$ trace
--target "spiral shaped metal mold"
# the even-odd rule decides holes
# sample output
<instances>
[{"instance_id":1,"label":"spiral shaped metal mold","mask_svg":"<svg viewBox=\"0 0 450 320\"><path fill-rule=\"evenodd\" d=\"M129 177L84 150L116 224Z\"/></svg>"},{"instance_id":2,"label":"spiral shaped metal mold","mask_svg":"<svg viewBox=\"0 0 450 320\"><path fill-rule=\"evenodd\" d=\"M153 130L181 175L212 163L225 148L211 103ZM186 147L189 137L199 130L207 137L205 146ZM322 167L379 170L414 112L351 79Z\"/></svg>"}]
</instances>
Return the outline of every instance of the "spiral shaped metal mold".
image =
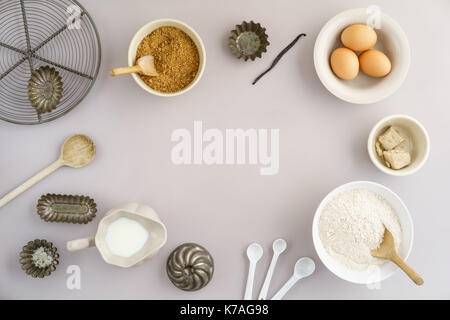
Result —
<instances>
[{"instance_id":1,"label":"spiral shaped metal mold","mask_svg":"<svg viewBox=\"0 0 450 320\"><path fill-rule=\"evenodd\" d=\"M248 22L243 21L241 25L236 25L236 29L231 31L231 35L229 38L229 46L231 49L233 54L238 58L243 58L246 62L249 58L253 61L257 58L261 58L263 52L267 52L267 46L269 46L268 36L265 31L267 30L259 24L252 21Z\"/></svg>"},{"instance_id":2,"label":"spiral shaped metal mold","mask_svg":"<svg viewBox=\"0 0 450 320\"><path fill-rule=\"evenodd\" d=\"M43 278L50 275L56 268L56 265L60 262L58 261L59 255L57 249L52 243L45 240L37 240L32 241L28 242L28 244L24 246L22 251L20 254L20 262L24 271L29 275L35 278Z\"/></svg>"},{"instance_id":3,"label":"spiral shaped metal mold","mask_svg":"<svg viewBox=\"0 0 450 320\"><path fill-rule=\"evenodd\" d=\"M43 113L50 112L56 108L61 99L63 91L63 84L59 75L59 72L53 68L46 66L44 66L32 72L28 87L28 94L31 104L38 112Z\"/></svg>"},{"instance_id":4,"label":"spiral shaped metal mold","mask_svg":"<svg viewBox=\"0 0 450 320\"><path fill-rule=\"evenodd\" d=\"M172 283L179 289L187 291L196 291L201 289L209 283L214 273L214 264L213 259L209 252L203 247L194 243L186 243L176 248L170 255L167 262L167 274Z\"/></svg>"},{"instance_id":5,"label":"spiral shaped metal mold","mask_svg":"<svg viewBox=\"0 0 450 320\"><path fill-rule=\"evenodd\" d=\"M42 196L38 201L37 208L37 212L42 219L48 222L61 222L79 224L86 224L95 218L97 210L96 202L88 196L81 196L50 194Z\"/></svg>"},{"instance_id":6,"label":"spiral shaped metal mold","mask_svg":"<svg viewBox=\"0 0 450 320\"><path fill-rule=\"evenodd\" d=\"M17 124L39 124L56 119L67 113L81 102L93 86L99 70L101 57L101 48L98 34L94 23L86 10L75 0L7 0L0 3L0 119ZM28 94L28 85L33 72L44 66L49 66L55 68L64 84L64 94L54 110L45 113L33 107Z\"/></svg>"}]
</instances>

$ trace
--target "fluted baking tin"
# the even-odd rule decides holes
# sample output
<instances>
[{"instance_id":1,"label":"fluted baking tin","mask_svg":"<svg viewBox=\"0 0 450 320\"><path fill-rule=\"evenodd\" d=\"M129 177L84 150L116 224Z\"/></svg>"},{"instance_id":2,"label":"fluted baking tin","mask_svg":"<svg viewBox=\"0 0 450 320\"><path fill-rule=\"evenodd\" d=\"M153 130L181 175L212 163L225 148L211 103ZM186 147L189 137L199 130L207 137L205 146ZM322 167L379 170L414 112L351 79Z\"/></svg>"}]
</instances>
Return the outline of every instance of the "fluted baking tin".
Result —
<instances>
[{"instance_id":1,"label":"fluted baking tin","mask_svg":"<svg viewBox=\"0 0 450 320\"><path fill-rule=\"evenodd\" d=\"M54 68L48 66L44 66L32 72L28 87L28 97L31 103L31 106L41 113L45 113L50 112L55 109L61 100L63 93L63 86L62 79L58 71Z\"/></svg>"},{"instance_id":2,"label":"fluted baking tin","mask_svg":"<svg viewBox=\"0 0 450 320\"><path fill-rule=\"evenodd\" d=\"M62 222L78 224L86 224L94 219L96 215L97 209L95 201L88 196L51 194L45 194L38 201L37 208L37 212L42 219L48 222Z\"/></svg>"},{"instance_id":3,"label":"fluted baking tin","mask_svg":"<svg viewBox=\"0 0 450 320\"><path fill-rule=\"evenodd\" d=\"M168 259L166 268L168 276L172 283L178 288L185 291L196 291L205 287L210 281L214 272L214 262L210 253L203 247L194 243L186 243L176 248L170 255Z\"/></svg>"},{"instance_id":4,"label":"fluted baking tin","mask_svg":"<svg viewBox=\"0 0 450 320\"><path fill-rule=\"evenodd\" d=\"M58 263L59 254L57 252L57 248L50 242L46 240L42 240L36 239L36 240L28 242L28 244L24 246L20 254L20 262L24 271L29 275L35 278L43 278L50 275L55 270Z\"/></svg>"},{"instance_id":5,"label":"fluted baking tin","mask_svg":"<svg viewBox=\"0 0 450 320\"><path fill-rule=\"evenodd\" d=\"M266 33L266 29L261 26L260 23L256 23L252 21L248 22L243 21L241 25L236 25L235 29L231 31L231 35L229 38L229 46L234 54L238 59L242 58L246 61L250 58L253 62L257 57L261 58L263 52L267 52L267 46L269 46L268 37Z\"/></svg>"}]
</instances>

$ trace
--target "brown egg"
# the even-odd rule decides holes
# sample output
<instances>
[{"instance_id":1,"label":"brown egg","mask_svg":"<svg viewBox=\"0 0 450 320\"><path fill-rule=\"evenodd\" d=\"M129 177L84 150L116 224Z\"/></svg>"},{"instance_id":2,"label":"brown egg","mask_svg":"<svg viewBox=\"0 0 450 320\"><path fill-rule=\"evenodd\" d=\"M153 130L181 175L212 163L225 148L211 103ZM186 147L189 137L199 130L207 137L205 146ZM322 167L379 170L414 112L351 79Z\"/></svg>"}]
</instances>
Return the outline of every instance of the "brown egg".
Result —
<instances>
[{"instance_id":1,"label":"brown egg","mask_svg":"<svg viewBox=\"0 0 450 320\"><path fill-rule=\"evenodd\" d=\"M371 28L364 24L355 24L349 26L345 28L341 35L341 40L345 47L355 51L363 51L367 50L371 48L376 44L377 40L377 35L375 31Z\"/></svg>"},{"instance_id":2,"label":"brown egg","mask_svg":"<svg viewBox=\"0 0 450 320\"><path fill-rule=\"evenodd\" d=\"M351 80L355 78L358 74L359 70L359 63L357 55L351 50L346 48L339 48L334 50L331 56L330 61L331 67L334 73L340 78L346 80Z\"/></svg>"},{"instance_id":3,"label":"brown egg","mask_svg":"<svg viewBox=\"0 0 450 320\"><path fill-rule=\"evenodd\" d=\"M388 57L382 52L377 50L372 49L364 52L359 56L359 63L362 71L366 74L373 77L383 77L390 73L391 69L391 63Z\"/></svg>"}]
</instances>

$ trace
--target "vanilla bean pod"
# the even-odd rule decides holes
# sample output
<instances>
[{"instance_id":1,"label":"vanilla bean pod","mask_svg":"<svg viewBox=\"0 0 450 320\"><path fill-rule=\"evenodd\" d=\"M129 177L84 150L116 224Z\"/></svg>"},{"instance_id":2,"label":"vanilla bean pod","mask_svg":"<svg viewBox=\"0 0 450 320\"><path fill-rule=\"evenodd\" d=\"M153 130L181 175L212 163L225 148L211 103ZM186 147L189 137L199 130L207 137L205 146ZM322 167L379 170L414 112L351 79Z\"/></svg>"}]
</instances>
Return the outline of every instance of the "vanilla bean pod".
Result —
<instances>
[{"instance_id":1,"label":"vanilla bean pod","mask_svg":"<svg viewBox=\"0 0 450 320\"><path fill-rule=\"evenodd\" d=\"M307 34L303 33L299 35L286 47L286 48L282 50L274 60L272 64L269 68L256 78L252 84L253 85L255 85L260 79L274 68L281 59L297 42L302 36L307 36L305 35Z\"/></svg>"}]
</instances>

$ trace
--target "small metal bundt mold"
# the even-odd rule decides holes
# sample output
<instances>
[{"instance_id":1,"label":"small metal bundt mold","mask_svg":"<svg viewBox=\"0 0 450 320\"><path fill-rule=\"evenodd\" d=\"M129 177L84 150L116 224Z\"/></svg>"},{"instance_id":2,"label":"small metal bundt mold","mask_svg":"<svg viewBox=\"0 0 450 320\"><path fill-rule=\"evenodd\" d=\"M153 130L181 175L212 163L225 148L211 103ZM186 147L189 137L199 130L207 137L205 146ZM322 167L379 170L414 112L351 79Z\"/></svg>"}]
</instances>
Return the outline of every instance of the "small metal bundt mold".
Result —
<instances>
[{"instance_id":1,"label":"small metal bundt mold","mask_svg":"<svg viewBox=\"0 0 450 320\"><path fill-rule=\"evenodd\" d=\"M186 243L176 248L170 255L168 259L166 268L168 276L172 283L178 288L185 291L196 291L201 289L209 283L214 273L214 264L213 259L209 252L206 249L199 245L194 243Z\"/></svg>"},{"instance_id":2,"label":"small metal bundt mold","mask_svg":"<svg viewBox=\"0 0 450 320\"><path fill-rule=\"evenodd\" d=\"M59 255L57 249L52 243L45 240L40 240L36 239L38 240L31 241L25 246L20 254L20 262L24 271L29 275L35 278L43 278L50 275L56 268L56 265L60 262L58 261Z\"/></svg>"},{"instance_id":3,"label":"small metal bundt mold","mask_svg":"<svg viewBox=\"0 0 450 320\"><path fill-rule=\"evenodd\" d=\"M62 79L58 72L53 68L48 66L44 66L32 72L28 87L28 96L32 106L40 113L45 113L50 112L56 108L62 98L63 90L63 86Z\"/></svg>"},{"instance_id":4,"label":"small metal bundt mold","mask_svg":"<svg viewBox=\"0 0 450 320\"><path fill-rule=\"evenodd\" d=\"M243 57L246 62L250 58L253 62L257 57L261 58L263 52L267 52L267 47L270 43L268 41L268 35L264 32L267 30L259 24L252 21L248 22L244 21L241 25L237 25L235 30L231 31L231 35L229 38L229 46L236 57L239 58Z\"/></svg>"},{"instance_id":5,"label":"small metal bundt mold","mask_svg":"<svg viewBox=\"0 0 450 320\"><path fill-rule=\"evenodd\" d=\"M97 206L94 200L87 196L80 196L52 194L48 194L42 196L38 201L37 208L37 212L42 219L48 222L61 222L79 224L86 224L95 218L97 210Z\"/></svg>"}]
</instances>

